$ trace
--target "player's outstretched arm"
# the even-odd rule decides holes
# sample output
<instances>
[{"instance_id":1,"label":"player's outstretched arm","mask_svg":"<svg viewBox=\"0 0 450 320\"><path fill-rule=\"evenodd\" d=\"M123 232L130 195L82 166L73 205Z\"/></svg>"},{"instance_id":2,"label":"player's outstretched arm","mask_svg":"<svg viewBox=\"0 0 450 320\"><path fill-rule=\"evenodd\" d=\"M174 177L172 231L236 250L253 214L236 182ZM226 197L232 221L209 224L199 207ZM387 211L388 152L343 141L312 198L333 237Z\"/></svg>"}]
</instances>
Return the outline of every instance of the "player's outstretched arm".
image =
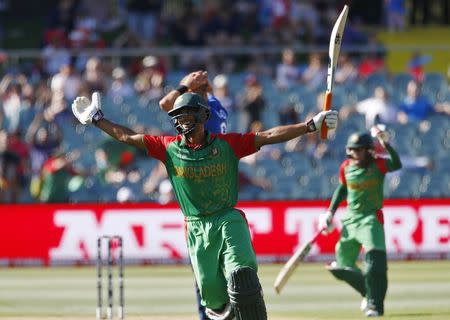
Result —
<instances>
[{"instance_id":1,"label":"player's outstretched arm","mask_svg":"<svg viewBox=\"0 0 450 320\"><path fill-rule=\"evenodd\" d=\"M126 144L134 146L144 150L146 150L146 147L144 143L144 134L139 134L128 128L118 124L116 124L104 118L95 123L96 126L109 135L115 139Z\"/></svg>"},{"instance_id":2,"label":"player's outstretched arm","mask_svg":"<svg viewBox=\"0 0 450 320\"><path fill-rule=\"evenodd\" d=\"M85 125L93 123L95 125L110 136L119 141L145 150L146 148L143 139L143 135L139 134L128 128L111 122L103 117L104 115L101 109L101 100L99 92L94 92L92 96L92 102L86 97L77 97L72 104L72 109L73 113L80 123Z\"/></svg>"},{"instance_id":3,"label":"player's outstretched arm","mask_svg":"<svg viewBox=\"0 0 450 320\"><path fill-rule=\"evenodd\" d=\"M328 129L336 129L338 118L338 112L334 110L330 110L328 111L323 111L317 114L307 122L290 125L278 126L258 133L255 139L255 145L257 149L264 145L285 142L307 133L319 131L324 122Z\"/></svg>"}]
</instances>

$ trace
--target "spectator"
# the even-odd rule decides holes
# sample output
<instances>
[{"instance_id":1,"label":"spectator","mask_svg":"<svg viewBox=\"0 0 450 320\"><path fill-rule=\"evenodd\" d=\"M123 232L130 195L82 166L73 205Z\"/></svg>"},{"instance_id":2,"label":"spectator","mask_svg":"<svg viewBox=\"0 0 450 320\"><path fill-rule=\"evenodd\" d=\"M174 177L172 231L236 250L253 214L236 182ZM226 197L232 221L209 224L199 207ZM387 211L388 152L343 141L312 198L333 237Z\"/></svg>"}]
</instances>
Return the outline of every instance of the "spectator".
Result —
<instances>
[{"instance_id":1,"label":"spectator","mask_svg":"<svg viewBox=\"0 0 450 320\"><path fill-rule=\"evenodd\" d=\"M150 100L154 99L158 99L162 97L163 93L164 79L164 74L161 69L159 65L159 59L154 56L145 56L142 61L143 70L138 74L135 80L134 87L137 93L145 97Z\"/></svg>"},{"instance_id":2,"label":"spectator","mask_svg":"<svg viewBox=\"0 0 450 320\"><path fill-rule=\"evenodd\" d=\"M358 70L356 66L351 58L348 54L342 53L339 58L339 63L335 75L335 83L341 85L349 85L353 84L357 80L358 74Z\"/></svg>"},{"instance_id":3,"label":"spectator","mask_svg":"<svg viewBox=\"0 0 450 320\"><path fill-rule=\"evenodd\" d=\"M302 39L308 40L310 39L313 41L319 36L321 31L320 24L320 19L318 10L315 7L316 4L309 1L303 0L298 0L292 2L290 15L292 24L294 29L299 33L298 36Z\"/></svg>"},{"instance_id":4,"label":"spectator","mask_svg":"<svg viewBox=\"0 0 450 320\"><path fill-rule=\"evenodd\" d=\"M90 93L95 91L102 92L106 92L107 88L107 81L106 76L104 72L102 63L100 59L96 57L91 57L86 64L86 68L83 80L87 86Z\"/></svg>"},{"instance_id":5,"label":"spectator","mask_svg":"<svg viewBox=\"0 0 450 320\"><path fill-rule=\"evenodd\" d=\"M20 119L23 107L22 102L22 93L21 95L22 88L20 84L15 81L15 79L10 76L5 76L2 81L0 85L0 97L3 103L2 104L1 112L4 116L3 125L7 132L13 132L19 129Z\"/></svg>"},{"instance_id":6,"label":"spectator","mask_svg":"<svg viewBox=\"0 0 450 320\"><path fill-rule=\"evenodd\" d=\"M276 71L276 76L275 83L277 87L281 90L289 89L297 83L300 76L300 71L299 67L295 63L295 52L289 48L282 51L282 62L277 66Z\"/></svg>"},{"instance_id":7,"label":"spectator","mask_svg":"<svg viewBox=\"0 0 450 320\"><path fill-rule=\"evenodd\" d=\"M64 33L58 31L53 33L49 38L49 43L45 46L43 50L42 55L44 66L44 71L47 75L51 76L57 73L61 68L64 65L70 64L71 60L70 53L66 47L65 48L66 37Z\"/></svg>"},{"instance_id":8,"label":"spectator","mask_svg":"<svg viewBox=\"0 0 450 320\"><path fill-rule=\"evenodd\" d=\"M388 124L392 124L397 122L398 109L390 100L388 94L384 88L380 86L375 88L373 97L368 98L363 100L359 102L353 106L345 106L340 110L340 115L343 120L347 119L350 114L354 112L357 112L365 115L366 123L366 128L369 129L373 126L378 123Z\"/></svg>"},{"instance_id":9,"label":"spectator","mask_svg":"<svg viewBox=\"0 0 450 320\"><path fill-rule=\"evenodd\" d=\"M421 89L420 84L413 80L411 80L407 86L406 92L406 96L400 106L401 111L399 115L399 121L404 124L408 122L418 122L426 120L430 115L436 112L445 114L450 116L450 111L447 104L444 103L440 104L433 105L429 99L421 94Z\"/></svg>"},{"instance_id":10,"label":"spectator","mask_svg":"<svg viewBox=\"0 0 450 320\"><path fill-rule=\"evenodd\" d=\"M8 149L8 135L6 131L0 129L0 203L13 203L17 202L18 198L19 183L20 179L19 175L20 159L19 155L12 151Z\"/></svg>"},{"instance_id":11,"label":"spectator","mask_svg":"<svg viewBox=\"0 0 450 320\"><path fill-rule=\"evenodd\" d=\"M78 1L74 0L59 0L57 6L54 6L52 11L50 14L50 19L49 26L51 30L56 30L61 29L66 35L73 29L75 21L76 13L78 6Z\"/></svg>"},{"instance_id":12,"label":"spectator","mask_svg":"<svg viewBox=\"0 0 450 320\"><path fill-rule=\"evenodd\" d=\"M306 67L301 76L301 83L307 85L311 90L315 90L321 87L323 87L326 79L326 72L327 72L326 68L323 64L321 55L317 53L312 53L309 57L309 61Z\"/></svg>"},{"instance_id":13,"label":"spectator","mask_svg":"<svg viewBox=\"0 0 450 320\"><path fill-rule=\"evenodd\" d=\"M385 0L385 5L387 16L387 22L389 31L393 32L400 31L404 31L405 27L405 15L406 11L405 4L405 0Z\"/></svg>"},{"instance_id":14,"label":"spectator","mask_svg":"<svg viewBox=\"0 0 450 320\"><path fill-rule=\"evenodd\" d=\"M35 186L39 180L40 171L43 165L49 157L60 146L62 139L62 132L59 126L54 122L47 120L50 118L42 113L37 113L26 133L25 139L30 148L30 154L32 186Z\"/></svg>"},{"instance_id":15,"label":"spectator","mask_svg":"<svg viewBox=\"0 0 450 320\"><path fill-rule=\"evenodd\" d=\"M68 102L72 101L79 93L81 85L81 79L79 75L74 71L73 65L69 64L65 64L61 66L59 73L55 74L52 78L51 83L51 88L53 93L61 92L65 101Z\"/></svg>"},{"instance_id":16,"label":"spectator","mask_svg":"<svg viewBox=\"0 0 450 320\"><path fill-rule=\"evenodd\" d=\"M432 58L428 55L423 55L419 53L421 52L415 52L412 56L408 63L408 70L411 75L412 75L413 79L419 83L423 82L425 78L425 65L430 62Z\"/></svg>"},{"instance_id":17,"label":"spectator","mask_svg":"<svg viewBox=\"0 0 450 320\"><path fill-rule=\"evenodd\" d=\"M108 95L114 99L118 98L123 99L123 98L132 97L134 94L134 90L132 85L128 82L126 71L121 67L115 67L112 72L112 78L113 80L110 86Z\"/></svg>"},{"instance_id":18,"label":"spectator","mask_svg":"<svg viewBox=\"0 0 450 320\"><path fill-rule=\"evenodd\" d=\"M385 63L383 59L381 57L374 53L368 53L363 56L363 57L359 65L358 73L359 77L359 79L363 80L368 78L372 74L385 72Z\"/></svg>"},{"instance_id":19,"label":"spectator","mask_svg":"<svg viewBox=\"0 0 450 320\"><path fill-rule=\"evenodd\" d=\"M386 50L382 43L377 38L376 34L371 34L368 39L368 41L366 44L367 53L365 54L360 62L359 67L358 73L361 80L367 79L371 75L377 73L382 73L386 72L386 67L385 63L384 58L386 54ZM344 37L345 40L345 34Z\"/></svg>"},{"instance_id":20,"label":"spectator","mask_svg":"<svg viewBox=\"0 0 450 320\"><path fill-rule=\"evenodd\" d=\"M251 123L257 121L261 121L261 114L265 107L265 101L263 95L263 90L261 85L254 74L249 74L245 80L245 86L244 91L238 98L238 107L241 111L240 124L240 131L249 131Z\"/></svg>"},{"instance_id":21,"label":"spectator","mask_svg":"<svg viewBox=\"0 0 450 320\"><path fill-rule=\"evenodd\" d=\"M283 125L292 124L296 123L300 121L299 117L299 113L297 111L297 104L293 102L287 102L286 104L281 107L278 113L279 114L280 124Z\"/></svg>"},{"instance_id":22,"label":"spectator","mask_svg":"<svg viewBox=\"0 0 450 320\"><path fill-rule=\"evenodd\" d=\"M136 37L141 39L143 45L149 45L153 44L157 33L158 27L158 17L162 7L162 1L156 0L127 0L127 9L128 13L127 20L128 28L132 33Z\"/></svg>"},{"instance_id":23,"label":"spectator","mask_svg":"<svg viewBox=\"0 0 450 320\"><path fill-rule=\"evenodd\" d=\"M29 148L25 141L22 138L20 129L9 135L7 145L7 149L18 157L19 161L16 168L16 180L12 189L12 202L18 202L21 196L23 188L25 187L29 177L30 171L30 167Z\"/></svg>"}]
</instances>

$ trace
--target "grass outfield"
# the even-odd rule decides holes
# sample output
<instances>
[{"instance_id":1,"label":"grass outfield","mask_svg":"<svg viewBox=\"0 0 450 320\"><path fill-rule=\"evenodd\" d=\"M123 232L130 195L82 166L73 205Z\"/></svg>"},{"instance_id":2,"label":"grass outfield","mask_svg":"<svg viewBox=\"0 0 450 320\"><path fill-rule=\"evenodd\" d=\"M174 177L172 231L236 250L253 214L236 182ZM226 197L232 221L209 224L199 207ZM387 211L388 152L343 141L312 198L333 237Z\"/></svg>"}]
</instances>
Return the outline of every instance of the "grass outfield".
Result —
<instances>
[{"instance_id":1,"label":"grass outfield","mask_svg":"<svg viewBox=\"0 0 450 320\"><path fill-rule=\"evenodd\" d=\"M68 268L59 266L58 268L18 268L0 269L0 318L15 320L48 319L95 319L96 293L95 269L91 267ZM333 279L324 268L322 264L309 263L301 265L285 288L281 295L276 295L272 287L273 280L282 265L261 265L260 272L270 319L275 320L300 319L355 319L362 318L362 314L359 310L360 297L344 284ZM125 267L125 310L127 319L136 320L152 320L157 319L176 320L198 319L195 315L195 304L192 273L189 266ZM391 262L389 266L389 289L386 301L386 319L450 319L450 261L428 262Z\"/></svg>"}]
</instances>

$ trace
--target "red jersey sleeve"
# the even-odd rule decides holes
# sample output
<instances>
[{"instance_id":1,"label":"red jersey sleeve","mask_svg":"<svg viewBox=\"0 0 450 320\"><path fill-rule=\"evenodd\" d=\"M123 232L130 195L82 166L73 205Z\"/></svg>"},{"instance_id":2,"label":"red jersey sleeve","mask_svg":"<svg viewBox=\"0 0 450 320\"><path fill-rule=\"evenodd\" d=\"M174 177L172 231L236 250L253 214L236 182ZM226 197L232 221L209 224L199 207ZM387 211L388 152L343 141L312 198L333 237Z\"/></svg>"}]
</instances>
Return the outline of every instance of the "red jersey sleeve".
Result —
<instances>
[{"instance_id":1,"label":"red jersey sleeve","mask_svg":"<svg viewBox=\"0 0 450 320\"><path fill-rule=\"evenodd\" d=\"M172 142L177 140L179 136L160 136L144 135L144 142L147 149L148 155L165 163L166 158L166 154L167 146Z\"/></svg>"},{"instance_id":2,"label":"red jersey sleeve","mask_svg":"<svg viewBox=\"0 0 450 320\"><path fill-rule=\"evenodd\" d=\"M382 174L386 174L388 171L387 162L386 164L386 159L380 158L376 158L375 161L375 163L378 168Z\"/></svg>"},{"instance_id":3,"label":"red jersey sleeve","mask_svg":"<svg viewBox=\"0 0 450 320\"><path fill-rule=\"evenodd\" d=\"M347 184L345 174L345 169L350 163L350 162L347 158L341 165L339 171L339 180L341 184L346 186Z\"/></svg>"},{"instance_id":4,"label":"red jersey sleeve","mask_svg":"<svg viewBox=\"0 0 450 320\"><path fill-rule=\"evenodd\" d=\"M244 157L254 153L258 151L255 146L255 133L248 133L244 134L234 133L227 134L217 134L217 138L224 140L230 145L234 152L237 158L240 159Z\"/></svg>"}]
</instances>

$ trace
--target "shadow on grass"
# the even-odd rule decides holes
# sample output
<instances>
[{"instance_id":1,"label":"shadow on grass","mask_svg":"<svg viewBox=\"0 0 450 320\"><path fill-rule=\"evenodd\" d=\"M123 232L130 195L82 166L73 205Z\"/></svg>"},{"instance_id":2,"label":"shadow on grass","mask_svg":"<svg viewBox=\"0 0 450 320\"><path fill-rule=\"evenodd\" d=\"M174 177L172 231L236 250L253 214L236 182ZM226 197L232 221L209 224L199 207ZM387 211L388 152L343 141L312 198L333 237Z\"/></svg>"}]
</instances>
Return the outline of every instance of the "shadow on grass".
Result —
<instances>
[{"instance_id":1,"label":"shadow on grass","mask_svg":"<svg viewBox=\"0 0 450 320\"><path fill-rule=\"evenodd\" d=\"M441 312L437 311L438 312L427 312L407 313L390 313L387 318L420 318L420 319L424 318L435 317L439 317L447 315L449 316L448 319L450 319L450 311L445 311Z\"/></svg>"}]
</instances>

